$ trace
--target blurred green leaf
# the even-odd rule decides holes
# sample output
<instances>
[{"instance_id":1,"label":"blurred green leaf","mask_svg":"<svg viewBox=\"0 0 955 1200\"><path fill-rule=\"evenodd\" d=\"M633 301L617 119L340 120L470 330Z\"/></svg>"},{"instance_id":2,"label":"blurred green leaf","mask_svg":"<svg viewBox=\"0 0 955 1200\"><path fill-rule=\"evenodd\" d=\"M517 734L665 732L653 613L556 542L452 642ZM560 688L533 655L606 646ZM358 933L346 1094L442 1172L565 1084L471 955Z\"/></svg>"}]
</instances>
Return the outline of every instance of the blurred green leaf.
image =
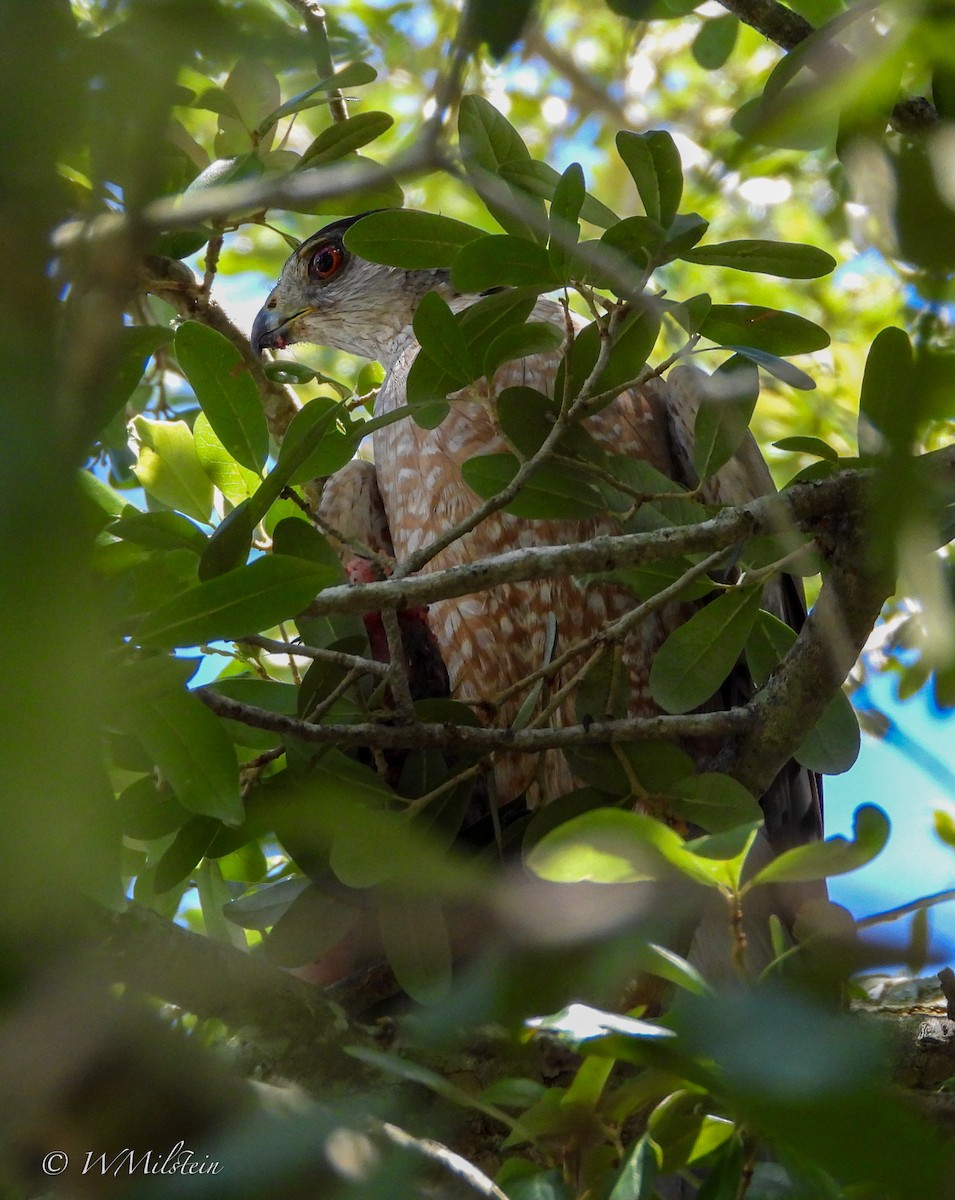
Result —
<instances>
[{"instance_id":1,"label":"blurred green leaf","mask_svg":"<svg viewBox=\"0 0 955 1200\"><path fill-rule=\"evenodd\" d=\"M901 450L905 448L901 443L905 433L910 432L910 422L904 410L910 402L910 391L913 381L913 350L907 332L895 327L889 327L880 331L874 340L867 356L859 403L858 441L860 454L880 453L884 446Z\"/></svg>"},{"instance_id":2,"label":"blurred green leaf","mask_svg":"<svg viewBox=\"0 0 955 1200\"><path fill-rule=\"evenodd\" d=\"M369 84L377 78L377 73L369 64L362 62L354 62L345 65L330 76L325 78L294 96L273 110L261 121L257 132L261 135L282 118L321 103L328 103L325 96L316 98L316 94L321 92L325 93L338 89L349 89Z\"/></svg>"},{"instance_id":3,"label":"blurred green leaf","mask_svg":"<svg viewBox=\"0 0 955 1200\"><path fill-rule=\"evenodd\" d=\"M730 13L720 17L711 17L704 22L697 34L692 46L693 55L698 64L707 70L715 71L721 68L729 58L735 46L739 32L739 19Z\"/></svg>"},{"instance_id":4,"label":"blurred green leaf","mask_svg":"<svg viewBox=\"0 0 955 1200\"><path fill-rule=\"evenodd\" d=\"M389 963L404 991L420 1004L434 1004L447 997L451 984L451 951L448 932L440 902L432 897L422 896L411 897L399 893L386 895L378 909L378 920L383 944Z\"/></svg>"},{"instance_id":5,"label":"blurred green leaf","mask_svg":"<svg viewBox=\"0 0 955 1200\"><path fill-rule=\"evenodd\" d=\"M608 1200L650 1200L654 1195L654 1181L658 1172L657 1151L648 1135L644 1134L637 1142L624 1160L609 1196Z\"/></svg>"}]
</instances>

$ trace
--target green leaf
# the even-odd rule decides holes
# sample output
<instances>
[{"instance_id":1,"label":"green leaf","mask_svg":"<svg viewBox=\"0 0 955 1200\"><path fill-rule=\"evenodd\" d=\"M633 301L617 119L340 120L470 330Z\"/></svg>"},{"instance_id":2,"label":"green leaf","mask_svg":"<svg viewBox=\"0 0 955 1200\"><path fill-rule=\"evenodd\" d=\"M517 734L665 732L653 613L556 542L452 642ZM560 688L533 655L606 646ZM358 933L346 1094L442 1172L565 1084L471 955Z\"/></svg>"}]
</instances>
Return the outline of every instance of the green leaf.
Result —
<instances>
[{"instance_id":1,"label":"green leaf","mask_svg":"<svg viewBox=\"0 0 955 1200\"><path fill-rule=\"evenodd\" d=\"M739 19L731 14L708 19L701 27L692 45L692 53L698 64L706 70L719 70L729 58L735 46L739 31Z\"/></svg>"},{"instance_id":2,"label":"green leaf","mask_svg":"<svg viewBox=\"0 0 955 1200\"><path fill-rule=\"evenodd\" d=\"M182 807L192 813L216 818L228 824L237 825L243 819L244 811L239 792L238 768L234 747L222 724L197 697L186 691L158 690L151 695L143 695L139 701L127 703L116 716L120 727L137 738L158 768Z\"/></svg>"},{"instance_id":3,"label":"green leaf","mask_svg":"<svg viewBox=\"0 0 955 1200\"><path fill-rule=\"evenodd\" d=\"M545 834L529 852L526 859L528 867L542 878L554 882L634 883L643 881L670 880L678 873L708 885L713 877L709 866L687 851L679 835L663 823L644 815L612 808L599 808L577 816Z\"/></svg>"},{"instance_id":4,"label":"green leaf","mask_svg":"<svg viewBox=\"0 0 955 1200\"><path fill-rule=\"evenodd\" d=\"M186 375L207 418L222 444L241 465L254 472L261 472L268 455L269 437L266 420L256 386L238 349L221 332L195 321L185 321L176 332L174 346L176 357Z\"/></svg>"},{"instance_id":5,"label":"green leaf","mask_svg":"<svg viewBox=\"0 0 955 1200\"><path fill-rule=\"evenodd\" d=\"M174 841L164 853L156 866L153 879L153 889L155 893L162 894L169 891L188 878L193 870L211 847L222 829L220 823L211 818L197 816L180 829Z\"/></svg>"},{"instance_id":6,"label":"green leaf","mask_svg":"<svg viewBox=\"0 0 955 1200\"><path fill-rule=\"evenodd\" d=\"M484 373L490 380L501 365L512 360L539 354L551 353L558 350L563 340L563 334L556 326L545 322L530 322L523 325L515 326L500 333L489 346L484 359Z\"/></svg>"},{"instance_id":7,"label":"green leaf","mask_svg":"<svg viewBox=\"0 0 955 1200\"><path fill-rule=\"evenodd\" d=\"M818 458L834 463L838 463L839 459L838 451L819 438L804 436L796 436L780 439L772 443L774 447L788 452L810 454Z\"/></svg>"},{"instance_id":8,"label":"green leaf","mask_svg":"<svg viewBox=\"0 0 955 1200\"><path fill-rule=\"evenodd\" d=\"M493 287L504 286L533 287L540 291L550 290L558 285L559 281L553 271L547 250L537 242L509 234L486 236L468 243L458 252L451 269L452 285L464 292L478 293Z\"/></svg>"},{"instance_id":9,"label":"green leaf","mask_svg":"<svg viewBox=\"0 0 955 1200\"><path fill-rule=\"evenodd\" d=\"M839 774L848 770L857 759L860 747L860 733L857 716L848 696L839 689L794 755L797 762L811 770L827 774ZM792 628L768 612L760 610L746 643L745 651L748 667L755 683L760 687L795 643L797 636Z\"/></svg>"},{"instance_id":10,"label":"green leaf","mask_svg":"<svg viewBox=\"0 0 955 1200\"><path fill-rule=\"evenodd\" d=\"M138 545L153 549L167 550L184 548L201 554L207 543L207 536L191 521L178 513L166 511L143 512L126 505L118 520L106 527L106 532Z\"/></svg>"},{"instance_id":11,"label":"green leaf","mask_svg":"<svg viewBox=\"0 0 955 1200\"><path fill-rule=\"evenodd\" d=\"M617 328L610 357L594 388L594 395L618 388L639 376L655 346L660 328L660 315L648 306L636 308L627 315ZM558 369L556 389L558 395L563 387L569 388L571 397L576 397L593 370L600 352L601 340L596 323L591 321L574 339L571 367L568 382L564 384L565 368L563 361Z\"/></svg>"},{"instance_id":12,"label":"green leaf","mask_svg":"<svg viewBox=\"0 0 955 1200\"><path fill-rule=\"evenodd\" d=\"M746 438L759 394L759 375L755 366L739 356L734 356L718 368L706 382L703 397L698 409L694 425L693 460L694 467L701 480L709 478L731 459Z\"/></svg>"},{"instance_id":13,"label":"green leaf","mask_svg":"<svg viewBox=\"0 0 955 1200\"><path fill-rule=\"evenodd\" d=\"M200 581L204 581L240 567L247 561L251 550L255 527L253 519L251 500L245 499L222 519L208 540L201 556L198 573Z\"/></svg>"},{"instance_id":14,"label":"green leaf","mask_svg":"<svg viewBox=\"0 0 955 1200\"><path fill-rule=\"evenodd\" d=\"M548 254L552 271L558 279L569 278L574 272L572 247L576 247L580 234L579 218L585 195L585 184L583 171L579 163L573 163L568 166L555 187L551 204L549 221L550 235L548 245Z\"/></svg>"},{"instance_id":15,"label":"green leaf","mask_svg":"<svg viewBox=\"0 0 955 1200\"><path fill-rule=\"evenodd\" d=\"M212 485L202 468L195 449L192 432L184 421L155 421L141 415L133 419L132 429L139 446L138 460L133 469L142 487L158 501L204 523L208 521L212 506Z\"/></svg>"},{"instance_id":16,"label":"green leaf","mask_svg":"<svg viewBox=\"0 0 955 1200\"><path fill-rule=\"evenodd\" d=\"M654 1184L658 1171L657 1152L652 1141L645 1133L638 1141L625 1159L607 1200L650 1200L654 1195Z\"/></svg>"},{"instance_id":17,"label":"green leaf","mask_svg":"<svg viewBox=\"0 0 955 1200\"><path fill-rule=\"evenodd\" d=\"M729 344L723 348L733 350L736 354L753 362L781 381L796 389L805 391L814 390L816 386L815 381L804 371L774 354L741 345Z\"/></svg>"},{"instance_id":18,"label":"green leaf","mask_svg":"<svg viewBox=\"0 0 955 1200\"><path fill-rule=\"evenodd\" d=\"M468 37L487 45L491 56L499 62L518 39L534 7L535 0L470 0L464 24Z\"/></svg>"},{"instance_id":19,"label":"green leaf","mask_svg":"<svg viewBox=\"0 0 955 1200\"><path fill-rule=\"evenodd\" d=\"M641 135L622 130L616 137L616 146L620 156L634 180L647 216L666 228L673 220L678 210L683 188L682 166L678 150L670 134L664 131L651 131Z\"/></svg>"},{"instance_id":20,"label":"green leaf","mask_svg":"<svg viewBox=\"0 0 955 1200\"><path fill-rule=\"evenodd\" d=\"M861 745L861 736L857 714L848 696L839 688L815 725L809 732L793 756L798 763L810 770L826 774L840 774L849 770L857 760Z\"/></svg>"},{"instance_id":21,"label":"green leaf","mask_svg":"<svg viewBox=\"0 0 955 1200\"><path fill-rule=\"evenodd\" d=\"M458 118L458 131L462 160L473 185L490 213L507 232L537 242L543 241L547 223L543 202L538 198L509 185L501 175L500 169L503 164L530 160L530 154L517 131L497 109L481 96L467 94L461 101Z\"/></svg>"},{"instance_id":22,"label":"green leaf","mask_svg":"<svg viewBox=\"0 0 955 1200\"><path fill-rule=\"evenodd\" d=\"M371 213L359 220L347 230L344 241L347 248L369 261L407 269L448 268L461 248L474 240L486 237L486 231L447 217L411 210Z\"/></svg>"},{"instance_id":23,"label":"green leaf","mask_svg":"<svg viewBox=\"0 0 955 1200\"><path fill-rule=\"evenodd\" d=\"M207 476L232 505L237 505L254 495L262 481L261 475L242 466L220 441L204 412L200 412L194 421L193 436L197 456Z\"/></svg>"},{"instance_id":24,"label":"green leaf","mask_svg":"<svg viewBox=\"0 0 955 1200\"><path fill-rule=\"evenodd\" d=\"M532 194L551 201L562 175L548 164L527 158L503 163L500 167L500 174L503 179ZM612 211L588 193L584 198L580 213L580 218L601 228L606 228L618 222L620 218Z\"/></svg>"},{"instance_id":25,"label":"green leaf","mask_svg":"<svg viewBox=\"0 0 955 1200\"><path fill-rule=\"evenodd\" d=\"M675 814L711 833L723 832L748 823L761 821L763 816L759 803L745 787L729 776L715 772L705 772L687 778L666 788L670 801L670 807Z\"/></svg>"},{"instance_id":26,"label":"green leaf","mask_svg":"<svg viewBox=\"0 0 955 1200\"><path fill-rule=\"evenodd\" d=\"M678 214L667 228L667 239L662 254L663 259L667 261L674 258L679 258L694 247L704 235L709 227L709 222L695 212L686 214Z\"/></svg>"},{"instance_id":27,"label":"green leaf","mask_svg":"<svg viewBox=\"0 0 955 1200\"><path fill-rule=\"evenodd\" d=\"M471 363L469 348L461 326L444 300L435 292L429 292L421 299L413 319L413 328L424 354L428 356L439 370L453 381L454 388L465 386L475 379L478 372Z\"/></svg>"},{"instance_id":28,"label":"green leaf","mask_svg":"<svg viewBox=\"0 0 955 1200\"><path fill-rule=\"evenodd\" d=\"M723 346L747 346L782 356L813 352L824 348L830 344L829 335L817 325L795 314L754 305L734 304L730 305L713 305L701 326L700 332L705 337Z\"/></svg>"},{"instance_id":29,"label":"green leaf","mask_svg":"<svg viewBox=\"0 0 955 1200\"><path fill-rule=\"evenodd\" d=\"M831 877L859 869L878 856L886 844L890 828L888 819L881 809L873 805L862 805L855 811L852 841L840 835L785 851L755 875L749 882L750 887L760 884L806 882Z\"/></svg>"},{"instance_id":30,"label":"green leaf","mask_svg":"<svg viewBox=\"0 0 955 1200\"><path fill-rule=\"evenodd\" d=\"M509 514L533 519L592 519L605 512L605 505L598 491L592 488L584 475L568 467L545 464L521 490L519 494L505 509ZM512 454L477 455L462 464L461 472L465 482L485 500L496 495L513 480L521 465Z\"/></svg>"},{"instance_id":31,"label":"green leaf","mask_svg":"<svg viewBox=\"0 0 955 1200\"><path fill-rule=\"evenodd\" d=\"M666 232L658 222L646 216L636 216L625 219L610 227L600 239L600 244L611 248L627 257L643 272L650 270L656 263L660 252L666 240Z\"/></svg>"},{"instance_id":32,"label":"green leaf","mask_svg":"<svg viewBox=\"0 0 955 1200\"><path fill-rule=\"evenodd\" d=\"M759 608L761 589L734 588L705 606L671 634L656 655L650 673L650 691L655 701L667 712L682 713L693 710L710 698L728 676L740 657Z\"/></svg>"},{"instance_id":33,"label":"green leaf","mask_svg":"<svg viewBox=\"0 0 955 1200\"><path fill-rule=\"evenodd\" d=\"M318 92L326 93L338 89L353 88L371 83L377 78L377 72L369 64L361 62L348 63L332 76L327 77L285 102L270 113L261 121L257 132L261 135L282 118L316 105L328 102L326 97L315 98Z\"/></svg>"},{"instance_id":34,"label":"green leaf","mask_svg":"<svg viewBox=\"0 0 955 1200\"><path fill-rule=\"evenodd\" d=\"M298 168L312 167L340 159L377 139L394 124L394 120L387 112L369 111L350 116L340 122L335 122L320 133L302 154Z\"/></svg>"},{"instance_id":35,"label":"green leaf","mask_svg":"<svg viewBox=\"0 0 955 1200\"><path fill-rule=\"evenodd\" d=\"M454 317L461 329L467 348L469 361L473 364L482 363L489 347L500 333L523 323L533 308L536 298L535 294L517 290L510 292L501 292L482 299ZM431 409L446 408L443 402L449 394L461 387L457 373L453 376L441 368L428 356L419 354L412 365L408 378L408 405ZM429 428L443 420L443 412L436 421L424 425ZM423 424L416 412L415 420Z\"/></svg>"},{"instance_id":36,"label":"green leaf","mask_svg":"<svg viewBox=\"0 0 955 1200\"><path fill-rule=\"evenodd\" d=\"M672 983L695 995L705 996L713 994L713 989L697 968L689 961L667 948L653 943L647 943L641 950L639 956L640 970Z\"/></svg>"},{"instance_id":37,"label":"green leaf","mask_svg":"<svg viewBox=\"0 0 955 1200\"><path fill-rule=\"evenodd\" d=\"M743 239L696 248L681 255L684 260L704 265L715 265L791 279L813 279L829 274L835 269L836 260L826 252L810 245L805 244Z\"/></svg>"},{"instance_id":38,"label":"green leaf","mask_svg":"<svg viewBox=\"0 0 955 1200\"><path fill-rule=\"evenodd\" d=\"M343 466L352 458L362 435L360 424L353 423L342 405L328 397L318 396L306 403L293 418L285 434L275 471L287 484L294 484L329 475Z\"/></svg>"},{"instance_id":39,"label":"green leaf","mask_svg":"<svg viewBox=\"0 0 955 1200\"><path fill-rule=\"evenodd\" d=\"M409 896L396 893L386 895L378 909L378 922L387 959L402 989L417 1003L431 1005L445 999L451 987L451 951L447 927L440 902L436 898L425 896Z\"/></svg>"},{"instance_id":40,"label":"green leaf","mask_svg":"<svg viewBox=\"0 0 955 1200\"><path fill-rule=\"evenodd\" d=\"M172 339L172 331L164 326L141 325L137 326L124 326L118 333L118 345L112 370L106 376L100 394L96 397L94 410L89 414L89 427L91 432L98 432L122 409L141 380L148 360L156 351Z\"/></svg>"},{"instance_id":41,"label":"green leaf","mask_svg":"<svg viewBox=\"0 0 955 1200\"><path fill-rule=\"evenodd\" d=\"M183 826L190 819L190 815L167 790L159 792L154 777L148 776L137 780L126 788L117 798L117 813L124 835L132 839L149 841L169 836Z\"/></svg>"},{"instance_id":42,"label":"green leaf","mask_svg":"<svg viewBox=\"0 0 955 1200\"><path fill-rule=\"evenodd\" d=\"M137 632L137 638L142 644L164 648L196 645L217 640L229 640L257 633L295 615L308 604L320 590L337 579L332 568L300 560L270 555L189 589L152 612L143 620Z\"/></svg>"},{"instance_id":43,"label":"green leaf","mask_svg":"<svg viewBox=\"0 0 955 1200\"><path fill-rule=\"evenodd\" d=\"M878 453L887 446L894 447L899 444L910 427L907 418L899 411L905 408L913 380L913 350L907 332L895 327L886 327L875 337L867 357L860 395L858 438L860 454Z\"/></svg>"}]
</instances>

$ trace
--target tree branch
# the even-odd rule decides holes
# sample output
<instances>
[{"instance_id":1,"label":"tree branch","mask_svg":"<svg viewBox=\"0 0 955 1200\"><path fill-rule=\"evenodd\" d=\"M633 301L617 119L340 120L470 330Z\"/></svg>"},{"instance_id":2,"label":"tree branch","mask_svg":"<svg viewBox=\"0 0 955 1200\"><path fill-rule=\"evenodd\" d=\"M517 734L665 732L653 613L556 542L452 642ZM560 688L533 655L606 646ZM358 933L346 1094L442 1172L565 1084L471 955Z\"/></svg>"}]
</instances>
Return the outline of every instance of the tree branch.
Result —
<instances>
[{"instance_id":1,"label":"tree branch","mask_svg":"<svg viewBox=\"0 0 955 1200\"><path fill-rule=\"evenodd\" d=\"M318 725L228 698L201 686L193 691L216 715L251 726L310 743L343 746L373 746L385 749L408 749L438 747L483 753L499 750L535 753L554 748L662 738L694 738L727 737L742 733L750 720L747 708L733 708L716 712L599 721L557 728L512 730L508 728L483 728L452 724L416 723L410 726L368 723Z\"/></svg>"},{"instance_id":2,"label":"tree branch","mask_svg":"<svg viewBox=\"0 0 955 1200\"><path fill-rule=\"evenodd\" d=\"M224 335L239 352L259 392L272 437L279 444L298 409L298 404L288 389L269 380L264 372L262 362L253 351L247 337L218 305L204 294L200 283L190 269L179 260L152 255L145 257L141 271L140 287L169 303L181 317L200 321Z\"/></svg>"},{"instance_id":3,"label":"tree branch","mask_svg":"<svg viewBox=\"0 0 955 1200\"><path fill-rule=\"evenodd\" d=\"M808 21L777 0L719 0L723 7L787 52L792 50L817 30ZM892 110L891 124L899 132L913 134L923 131L938 123L939 115L933 104L924 97L911 97L897 103ZM850 54L843 52L840 69L851 67L854 61Z\"/></svg>"}]
</instances>

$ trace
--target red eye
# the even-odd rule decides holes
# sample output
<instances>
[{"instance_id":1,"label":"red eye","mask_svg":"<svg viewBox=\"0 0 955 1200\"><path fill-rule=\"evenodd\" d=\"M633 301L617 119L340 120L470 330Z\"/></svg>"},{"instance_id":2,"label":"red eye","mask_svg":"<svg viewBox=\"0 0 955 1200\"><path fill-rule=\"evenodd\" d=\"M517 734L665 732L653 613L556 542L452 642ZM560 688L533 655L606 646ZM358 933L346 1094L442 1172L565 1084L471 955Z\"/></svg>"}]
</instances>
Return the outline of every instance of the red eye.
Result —
<instances>
[{"instance_id":1,"label":"red eye","mask_svg":"<svg viewBox=\"0 0 955 1200\"><path fill-rule=\"evenodd\" d=\"M321 280L327 280L333 277L339 270L344 260L344 253L342 249L333 245L325 245L314 252L309 261L308 270L311 277Z\"/></svg>"}]
</instances>

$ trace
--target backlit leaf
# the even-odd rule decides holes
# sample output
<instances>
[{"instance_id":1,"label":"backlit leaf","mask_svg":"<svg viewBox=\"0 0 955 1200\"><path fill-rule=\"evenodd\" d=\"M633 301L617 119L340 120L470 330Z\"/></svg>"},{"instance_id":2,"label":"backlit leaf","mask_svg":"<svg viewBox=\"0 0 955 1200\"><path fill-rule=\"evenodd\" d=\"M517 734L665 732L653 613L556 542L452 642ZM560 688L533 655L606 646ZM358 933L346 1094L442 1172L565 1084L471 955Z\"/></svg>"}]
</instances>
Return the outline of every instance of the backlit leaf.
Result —
<instances>
[{"instance_id":1,"label":"backlit leaf","mask_svg":"<svg viewBox=\"0 0 955 1200\"><path fill-rule=\"evenodd\" d=\"M202 468L194 446L192 432L184 421L155 421L141 415L133 419L132 429L139 446L138 460L133 469L142 487L151 495L162 503L202 522L208 522L212 505L212 484Z\"/></svg>"}]
</instances>

